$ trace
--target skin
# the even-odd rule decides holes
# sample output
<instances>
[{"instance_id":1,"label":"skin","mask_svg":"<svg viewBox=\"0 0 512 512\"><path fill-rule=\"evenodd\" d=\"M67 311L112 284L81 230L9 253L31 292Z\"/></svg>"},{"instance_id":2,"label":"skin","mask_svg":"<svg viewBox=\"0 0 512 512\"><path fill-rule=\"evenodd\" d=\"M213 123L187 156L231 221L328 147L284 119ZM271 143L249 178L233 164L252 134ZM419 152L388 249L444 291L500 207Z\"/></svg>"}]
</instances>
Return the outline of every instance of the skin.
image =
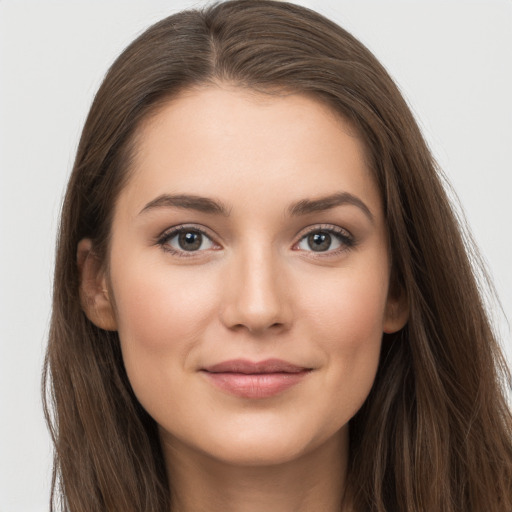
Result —
<instances>
[{"instance_id":1,"label":"skin","mask_svg":"<svg viewBox=\"0 0 512 512\"><path fill-rule=\"evenodd\" d=\"M77 251L82 277L82 299L86 313L99 327L118 331L127 373L137 398L158 424L171 485L174 511L340 511L348 456L348 422L363 404L374 382L383 332L399 331L408 318L404 300L389 293L390 262L387 232L379 192L365 162L363 144L349 124L314 99L299 94L265 95L222 84L189 90L168 103L140 128L132 176L117 199L107 273L95 260L91 240L82 240ZM257 361L275 357L312 370L298 384L267 398L244 398L217 388L201 369L236 357ZM227 215L168 205L146 206L164 194L185 194L210 198L225 205ZM299 215L289 215L289 206L304 199L313 200L339 193L350 194L365 206L351 202ZM162 234L180 225L205 231L200 249L185 252L176 236L162 240ZM331 234L331 246L316 252L307 236L310 229Z\"/></svg>"}]
</instances>

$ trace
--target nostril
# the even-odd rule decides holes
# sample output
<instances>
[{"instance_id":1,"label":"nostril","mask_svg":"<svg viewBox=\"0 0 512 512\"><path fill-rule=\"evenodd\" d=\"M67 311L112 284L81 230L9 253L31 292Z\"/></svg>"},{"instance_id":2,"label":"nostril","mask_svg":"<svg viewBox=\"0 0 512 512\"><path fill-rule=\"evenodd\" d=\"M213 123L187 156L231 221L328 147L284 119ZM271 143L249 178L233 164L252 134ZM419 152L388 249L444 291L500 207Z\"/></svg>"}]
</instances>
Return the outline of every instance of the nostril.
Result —
<instances>
[{"instance_id":1,"label":"nostril","mask_svg":"<svg viewBox=\"0 0 512 512\"><path fill-rule=\"evenodd\" d=\"M276 266L266 258L262 264L262 258L255 260L254 252L248 256L244 253L245 258L240 257L240 267L234 266L223 284L223 306L220 313L222 323L228 328L238 330L245 329L253 334L271 330L275 332L285 328L291 321L291 304L287 297L287 287L282 279L275 279Z\"/></svg>"}]
</instances>

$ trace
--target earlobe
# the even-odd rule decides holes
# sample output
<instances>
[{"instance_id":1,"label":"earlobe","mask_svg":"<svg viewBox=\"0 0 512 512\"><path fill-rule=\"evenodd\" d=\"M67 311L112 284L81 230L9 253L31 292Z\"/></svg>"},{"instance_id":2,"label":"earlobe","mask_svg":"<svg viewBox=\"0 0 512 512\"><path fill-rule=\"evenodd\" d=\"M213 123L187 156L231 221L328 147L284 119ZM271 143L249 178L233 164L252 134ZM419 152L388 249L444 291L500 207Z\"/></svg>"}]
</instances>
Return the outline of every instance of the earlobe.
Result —
<instances>
[{"instance_id":1,"label":"earlobe","mask_svg":"<svg viewBox=\"0 0 512 512\"><path fill-rule=\"evenodd\" d=\"M94 253L91 239L82 239L77 246L77 264L79 272L80 282L80 298L82 309L91 322L101 329L112 331L117 330L117 324L111 299L109 295L105 273L101 262Z\"/></svg>"},{"instance_id":2,"label":"earlobe","mask_svg":"<svg viewBox=\"0 0 512 512\"><path fill-rule=\"evenodd\" d=\"M400 291L397 297L388 297L383 327L383 332L387 334L392 334L402 329L407 323L409 316L409 307L407 297L404 291Z\"/></svg>"}]
</instances>

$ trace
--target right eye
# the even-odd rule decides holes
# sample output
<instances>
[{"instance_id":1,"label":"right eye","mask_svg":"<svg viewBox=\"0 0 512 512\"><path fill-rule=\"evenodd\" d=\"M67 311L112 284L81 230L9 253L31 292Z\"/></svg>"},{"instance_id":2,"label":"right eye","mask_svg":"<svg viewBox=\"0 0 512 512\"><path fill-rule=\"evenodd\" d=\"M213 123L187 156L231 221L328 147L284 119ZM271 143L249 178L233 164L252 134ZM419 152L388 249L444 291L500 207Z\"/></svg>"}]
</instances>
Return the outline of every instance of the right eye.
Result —
<instances>
[{"instance_id":1,"label":"right eye","mask_svg":"<svg viewBox=\"0 0 512 512\"><path fill-rule=\"evenodd\" d=\"M188 253L195 253L216 248L216 245L206 233L196 228L179 227L163 234L163 236L158 240L158 244L165 250L174 254L185 257L193 255Z\"/></svg>"}]
</instances>

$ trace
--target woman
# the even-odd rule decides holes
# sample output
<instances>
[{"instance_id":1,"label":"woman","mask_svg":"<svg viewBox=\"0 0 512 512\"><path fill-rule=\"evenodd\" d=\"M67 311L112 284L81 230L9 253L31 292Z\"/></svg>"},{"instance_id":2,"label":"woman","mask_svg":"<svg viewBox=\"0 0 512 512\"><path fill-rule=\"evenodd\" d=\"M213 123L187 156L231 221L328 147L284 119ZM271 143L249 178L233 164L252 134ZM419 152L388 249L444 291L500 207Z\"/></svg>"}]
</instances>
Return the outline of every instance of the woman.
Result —
<instances>
[{"instance_id":1,"label":"woman","mask_svg":"<svg viewBox=\"0 0 512 512\"><path fill-rule=\"evenodd\" d=\"M54 305L47 361L55 413L52 430L56 448L55 475L67 510L185 511L200 510L506 511L512 509L512 421L501 384L509 381L507 371L484 310L465 245L428 150L410 112L395 85L371 53L344 30L312 11L282 2L248 0L222 3L200 11L187 11L158 22L129 46L113 65L98 92L85 125L64 204L55 275Z\"/></svg>"}]
</instances>

